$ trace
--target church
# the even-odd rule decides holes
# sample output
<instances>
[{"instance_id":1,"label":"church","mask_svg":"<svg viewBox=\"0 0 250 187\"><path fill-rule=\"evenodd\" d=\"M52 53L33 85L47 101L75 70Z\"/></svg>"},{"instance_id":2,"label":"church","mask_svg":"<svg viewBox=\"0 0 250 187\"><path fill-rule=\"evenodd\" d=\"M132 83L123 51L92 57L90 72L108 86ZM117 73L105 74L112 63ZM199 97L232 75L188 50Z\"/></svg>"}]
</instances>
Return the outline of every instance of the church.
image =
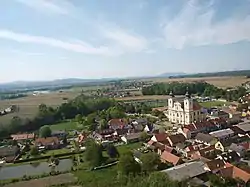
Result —
<instances>
[{"instance_id":1,"label":"church","mask_svg":"<svg viewBox=\"0 0 250 187\"><path fill-rule=\"evenodd\" d=\"M191 97L187 90L185 97L175 97L173 93L171 91L170 96L171 96L168 100L168 108L167 115L170 122L178 124L190 124L196 121L201 121L205 119L205 115L202 112L202 108L197 101L192 98Z\"/></svg>"}]
</instances>

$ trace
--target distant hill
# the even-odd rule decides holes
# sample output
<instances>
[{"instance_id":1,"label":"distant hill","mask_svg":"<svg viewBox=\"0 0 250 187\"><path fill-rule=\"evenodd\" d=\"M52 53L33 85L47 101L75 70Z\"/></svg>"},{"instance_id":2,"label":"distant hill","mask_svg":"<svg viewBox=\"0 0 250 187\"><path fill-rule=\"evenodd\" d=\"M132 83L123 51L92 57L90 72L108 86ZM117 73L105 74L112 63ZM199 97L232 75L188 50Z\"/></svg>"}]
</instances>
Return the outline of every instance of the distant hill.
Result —
<instances>
[{"instance_id":1,"label":"distant hill","mask_svg":"<svg viewBox=\"0 0 250 187\"><path fill-rule=\"evenodd\" d=\"M182 72L174 72L170 73L164 73L157 76L157 77L162 78L160 77L165 78L166 76L166 78L170 77L183 76L188 75L186 73Z\"/></svg>"},{"instance_id":2,"label":"distant hill","mask_svg":"<svg viewBox=\"0 0 250 187\"><path fill-rule=\"evenodd\" d=\"M238 70L236 71L229 71L215 72L203 73L189 74L177 76L175 77L184 77L182 78L189 77L213 77L228 76L249 76L250 74L250 70Z\"/></svg>"}]
</instances>

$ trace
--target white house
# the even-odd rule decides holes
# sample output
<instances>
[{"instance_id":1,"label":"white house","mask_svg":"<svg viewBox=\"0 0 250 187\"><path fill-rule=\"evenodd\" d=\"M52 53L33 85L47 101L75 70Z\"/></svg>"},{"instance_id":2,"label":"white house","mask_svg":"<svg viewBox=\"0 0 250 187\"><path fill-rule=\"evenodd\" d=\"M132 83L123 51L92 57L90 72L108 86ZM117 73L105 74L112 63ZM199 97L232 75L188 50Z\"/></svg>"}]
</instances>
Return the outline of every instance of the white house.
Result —
<instances>
[{"instance_id":1,"label":"white house","mask_svg":"<svg viewBox=\"0 0 250 187\"><path fill-rule=\"evenodd\" d=\"M169 121L173 123L184 124L190 124L196 121L200 121L204 120L205 116L202 111L202 107L198 104L199 103L192 98L191 98L188 92L186 94L184 98L182 97L175 97L171 91L170 96L172 97L168 99L168 110L167 114Z\"/></svg>"}]
</instances>

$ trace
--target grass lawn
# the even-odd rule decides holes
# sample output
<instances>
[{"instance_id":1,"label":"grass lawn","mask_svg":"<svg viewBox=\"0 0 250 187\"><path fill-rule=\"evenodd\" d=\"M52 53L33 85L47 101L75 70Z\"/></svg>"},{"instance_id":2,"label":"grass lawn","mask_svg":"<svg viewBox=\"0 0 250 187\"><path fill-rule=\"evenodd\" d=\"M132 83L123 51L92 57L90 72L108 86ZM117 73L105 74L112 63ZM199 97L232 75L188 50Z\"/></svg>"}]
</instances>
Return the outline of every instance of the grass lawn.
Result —
<instances>
[{"instance_id":1,"label":"grass lawn","mask_svg":"<svg viewBox=\"0 0 250 187\"><path fill-rule=\"evenodd\" d=\"M52 131L63 130L68 131L72 130L76 130L78 127L78 126L77 122L73 122L68 121L59 123L51 125L50 126L50 127Z\"/></svg>"},{"instance_id":2,"label":"grass lawn","mask_svg":"<svg viewBox=\"0 0 250 187\"><path fill-rule=\"evenodd\" d=\"M115 178L117 175L117 169L116 171L117 166L112 166L114 167L111 167L99 170L91 171L87 171L81 170L74 172L74 175L77 177L80 184L85 186L86 187L91 187L108 186L104 184L114 184L111 186L115 186Z\"/></svg>"},{"instance_id":3,"label":"grass lawn","mask_svg":"<svg viewBox=\"0 0 250 187\"><path fill-rule=\"evenodd\" d=\"M125 145L118 146L117 149L120 155L126 152L131 151L134 149L140 148L142 146L142 142L136 142L138 143L133 143Z\"/></svg>"},{"instance_id":4,"label":"grass lawn","mask_svg":"<svg viewBox=\"0 0 250 187\"><path fill-rule=\"evenodd\" d=\"M199 104L204 107L209 108L217 106L221 106L228 105L228 102L218 101L211 101L207 102L200 102Z\"/></svg>"}]
</instances>

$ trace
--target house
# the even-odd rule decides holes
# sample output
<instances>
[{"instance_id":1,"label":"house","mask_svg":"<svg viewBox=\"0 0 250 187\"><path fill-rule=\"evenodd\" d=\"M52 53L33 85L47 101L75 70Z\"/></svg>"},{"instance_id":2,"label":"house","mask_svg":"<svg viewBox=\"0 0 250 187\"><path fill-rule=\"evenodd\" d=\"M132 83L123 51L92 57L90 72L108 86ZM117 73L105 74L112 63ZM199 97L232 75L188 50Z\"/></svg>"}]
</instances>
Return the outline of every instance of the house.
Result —
<instances>
[{"instance_id":1,"label":"house","mask_svg":"<svg viewBox=\"0 0 250 187\"><path fill-rule=\"evenodd\" d=\"M192 178L204 176L208 171L204 169L204 163L201 161L193 161L195 162L190 162L175 166L176 167L169 168L165 170L160 171L164 173L165 173L173 180L178 181L182 181L186 179L192 179Z\"/></svg>"},{"instance_id":2,"label":"house","mask_svg":"<svg viewBox=\"0 0 250 187\"><path fill-rule=\"evenodd\" d=\"M0 159L4 159L7 162L12 162L18 154L20 149L19 148L18 146L8 146L4 147L0 147Z\"/></svg>"},{"instance_id":3,"label":"house","mask_svg":"<svg viewBox=\"0 0 250 187\"><path fill-rule=\"evenodd\" d=\"M166 133L157 133L159 134L155 134L151 139L152 141L157 142L164 143L162 144L167 143L168 145L169 141L167 140L168 134Z\"/></svg>"},{"instance_id":4,"label":"house","mask_svg":"<svg viewBox=\"0 0 250 187\"><path fill-rule=\"evenodd\" d=\"M212 172L213 173L217 173L220 169L224 168L224 167L226 163L226 162L222 160L216 159L217 160L212 160L205 163L205 169Z\"/></svg>"},{"instance_id":5,"label":"house","mask_svg":"<svg viewBox=\"0 0 250 187\"><path fill-rule=\"evenodd\" d=\"M193 138L199 133L204 133L209 132L220 129L222 125L222 124L227 123L223 120L221 119L218 119L214 120L207 120L196 122L191 124L185 125L181 128L178 129L178 132L183 134L187 139Z\"/></svg>"},{"instance_id":6,"label":"house","mask_svg":"<svg viewBox=\"0 0 250 187\"><path fill-rule=\"evenodd\" d=\"M123 119L111 119L108 123L110 129L116 130L117 129L121 129L125 128L128 124L127 120Z\"/></svg>"},{"instance_id":7,"label":"house","mask_svg":"<svg viewBox=\"0 0 250 187\"><path fill-rule=\"evenodd\" d=\"M244 134L250 133L250 121L248 121L240 123L236 126L244 132Z\"/></svg>"},{"instance_id":8,"label":"house","mask_svg":"<svg viewBox=\"0 0 250 187\"><path fill-rule=\"evenodd\" d=\"M215 149L218 150L219 150L223 152L225 151L225 147L226 147L224 143L220 141L217 141L214 146L215 146Z\"/></svg>"},{"instance_id":9,"label":"house","mask_svg":"<svg viewBox=\"0 0 250 187\"><path fill-rule=\"evenodd\" d=\"M136 119L132 121L132 124L135 125L140 125L145 126L149 123L148 122L147 118L138 118L140 119Z\"/></svg>"},{"instance_id":10,"label":"house","mask_svg":"<svg viewBox=\"0 0 250 187\"><path fill-rule=\"evenodd\" d=\"M222 169L218 171L218 174L224 177L234 178L235 179L239 179L245 182L246 183L250 181L250 174L247 172L229 163L226 163L225 168L222 168Z\"/></svg>"},{"instance_id":11,"label":"house","mask_svg":"<svg viewBox=\"0 0 250 187\"><path fill-rule=\"evenodd\" d=\"M167 141L168 140L170 145L173 146L179 143L184 143L186 139L184 135L182 134L175 134L177 135L172 135L167 137Z\"/></svg>"},{"instance_id":12,"label":"house","mask_svg":"<svg viewBox=\"0 0 250 187\"><path fill-rule=\"evenodd\" d=\"M42 147L46 149L57 149L61 147L61 145L59 139L56 137L49 137L45 138L37 138L35 141L35 145L38 147Z\"/></svg>"},{"instance_id":13,"label":"house","mask_svg":"<svg viewBox=\"0 0 250 187\"><path fill-rule=\"evenodd\" d=\"M96 132L93 132L92 137L97 141L112 140L113 140L113 135L115 131L116 130L110 129L103 129L105 130L100 130Z\"/></svg>"},{"instance_id":14,"label":"house","mask_svg":"<svg viewBox=\"0 0 250 187\"><path fill-rule=\"evenodd\" d=\"M59 130L57 131L52 131L51 135L52 137L56 137L61 138L67 136L67 132L63 130Z\"/></svg>"},{"instance_id":15,"label":"house","mask_svg":"<svg viewBox=\"0 0 250 187\"><path fill-rule=\"evenodd\" d=\"M144 129L144 125L140 123L139 123L136 121L135 121L131 123L132 127L135 132L142 132Z\"/></svg>"},{"instance_id":16,"label":"house","mask_svg":"<svg viewBox=\"0 0 250 187\"><path fill-rule=\"evenodd\" d=\"M161 156L161 158L160 156L162 162L172 163L174 166L178 165L182 163L183 163L182 159L179 157L167 151L164 151Z\"/></svg>"},{"instance_id":17,"label":"house","mask_svg":"<svg viewBox=\"0 0 250 187\"><path fill-rule=\"evenodd\" d=\"M217 158L225 161L231 163L239 162L241 158L235 151L228 151L230 152L225 152L218 156Z\"/></svg>"},{"instance_id":18,"label":"house","mask_svg":"<svg viewBox=\"0 0 250 187\"><path fill-rule=\"evenodd\" d=\"M116 129L113 134L114 136L118 136L119 137L125 135L129 133L131 129L130 129L124 128L126 129Z\"/></svg>"},{"instance_id":19,"label":"house","mask_svg":"<svg viewBox=\"0 0 250 187\"><path fill-rule=\"evenodd\" d=\"M239 144L232 143L228 149L230 151L235 151L238 155L242 157L244 154L246 150L245 150L244 146L243 146Z\"/></svg>"},{"instance_id":20,"label":"house","mask_svg":"<svg viewBox=\"0 0 250 187\"><path fill-rule=\"evenodd\" d=\"M215 146L210 146L203 148L197 151L192 154L191 153L191 158L196 159L206 158L209 159L215 159L217 156L218 151L215 148Z\"/></svg>"},{"instance_id":21,"label":"house","mask_svg":"<svg viewBox=\"0 0 250 187\"><path fill-rule=\"evenodd\" d=\"M182 97L175 97L173 93L171 91L170 96L171 96L168 100L168 107L167 116L170 122L180 124L188 124L192 123L196 121L200 121L204 120L205 116L202 111L202 108L197 101L190 97L189 93L187 92L184 98Z\"/></svg>"},{"instance_id":22,"label":"house","mask_svg":"<svg viewBox=\"0 0 250 187\"><path fill-rule=\"evenodd\" d=\"M212 111L211 114L210 118L214 119L212 118L218 118L225 119L225 120L229 119L229 114L226 112L222 110L215 110L217 111Z\"/></svg>"},{"instance_id":23,"label":"house","mask_svg":"<svg viewBox=\"0 0 250 187\"><path fill-rule=\"evenodd\" d=\"M208 134L200 133L198 133L195 138L195 141L199 143L203 143L207 145L211 145L215 143L216 141L216 139L212 136Z\"/></svg>"},{"instance_id":24,"label":"house","mask_svg":"<svg viewBox=\"0 0 250 187\"><path fill-rule=\"evenodd\" d=\"M11 138L14 140L18 141L31 140L35 138L35 134L33 133L29 133L31 134L15 134L11 135Z\"/></svg>"},{"instance_id":25,"label":"house","mask_svg":"<svg viewBox=\"0 0 250 187\"><path fill-rule=\"evenodd\" d=\"M128 134L121 137L121 140L127 144L129 143L138 142L140 139L141 133L130 133L132 134Z\"/></svg>"},{"instance_id":26,"label":"house","mask_svg":"<svg viewBox=\"0 0 250 187\"><path fill-rule=\"evenodd\" d=\"M208 133L210 134L210 135L218 139L219 140L224 140L228 139L233 136L234 136L234 131L232 131L229 127L228 129L224 129Z\"/></svg>"},{"instance_id":27,"label":"house","mask_svg":"<svg viewBox=\"0 0 250 187\"><path fill-rule=\"evenodd\" d=\"M82 133L80 133L77 138L76 141L81 144L82 143L86 140L87 136L86 134Z\"/></svg>"}]
</instances>

